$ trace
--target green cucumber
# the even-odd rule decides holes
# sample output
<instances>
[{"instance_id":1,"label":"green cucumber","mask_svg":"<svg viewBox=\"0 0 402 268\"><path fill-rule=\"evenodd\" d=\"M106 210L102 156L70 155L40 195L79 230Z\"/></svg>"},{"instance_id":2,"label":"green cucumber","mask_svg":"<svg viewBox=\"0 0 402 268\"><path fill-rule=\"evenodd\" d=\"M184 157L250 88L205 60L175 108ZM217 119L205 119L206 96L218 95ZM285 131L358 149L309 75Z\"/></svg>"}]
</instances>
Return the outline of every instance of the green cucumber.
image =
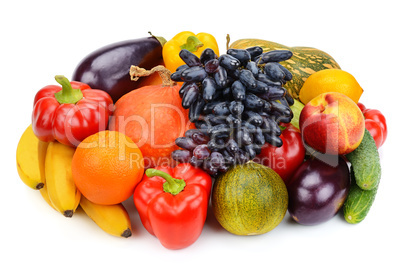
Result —
<instances>
[{"instance_id":1,"label":"green cucumber","mask_svg":"<svg viewBox=\"0 0 402 268\"><path fill-rule=\"evenodd\" d=\"M371 190L377 188L380 181L381 173L380 159L378 151L375 142L373 138L366 128L363 139L359 146L353 151L345 156L350 161L356 181L356 183L361 189L366 190Z\"/></svg>"},{"instance_id":2,"label":"green cucumber","mask_svg":"<svg viewBox=\"0 0 402 268\"><path fill-rule=\"evenodd\" d=\"M351 187L347 198L344 204L343 209L344 217L347 222L352 224L356 224L364 220L368 213L374 201L378 187L371 190L364 190L360 188L354 181Z\"/></svg>"}]
</instances>

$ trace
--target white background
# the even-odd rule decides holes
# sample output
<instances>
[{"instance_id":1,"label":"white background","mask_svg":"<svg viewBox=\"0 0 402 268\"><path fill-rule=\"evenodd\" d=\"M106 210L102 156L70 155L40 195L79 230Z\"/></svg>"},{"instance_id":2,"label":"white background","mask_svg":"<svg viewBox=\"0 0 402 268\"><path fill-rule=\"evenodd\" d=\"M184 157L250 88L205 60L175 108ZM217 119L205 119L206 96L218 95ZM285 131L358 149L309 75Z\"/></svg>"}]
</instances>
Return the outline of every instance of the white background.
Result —
<instances>
[{"instance_id":1,"label":"white background","mask_svg":"<svg viewBox=\"0 0 402 268\"><path fill-rule=\"evenodd\" d=\"M372 267L388 263L400 266L401 206L400 122L402 53L401 32L402 21L398 1L238 1L223 2L215 1L72 1L11 1L0 4L1 39L0 43L1 107L1 185L0 240L1 246L0 267L89 267L155 267L160 264L169 267L275 267L363 267L369 263ZM344 70L353 74L365 91L360 100L368 107L381 110L387 119L389 132L387 141L381 149L382 179L376 199L367 218L359 225L349 225L340 214L326 223L311 227L297 225L287 215L278 227L267 234L251 237L235 236L222 229L210 212L201 236L193 245L183 250L173 251L163 248L157 239L148 234L141 224L131 199L124 203L132 217L133 236L127 239L113 237L103 232L80 210L70 219L63 217L48 206L38 192L31 190L20 181L16 170L15 153L20 136L30 122L33 98L38 89L49 84L55 84L53 76L60 73L70 78L77 63L90 52L109 43L148 36L148 30L169 39L182 30L211 33L216 37L222 54L226 51L226 34L230 34L232 41L242 38L260 38L292 46L307 46L319 48L332 55Z\"/></svg>"}]
</instances>

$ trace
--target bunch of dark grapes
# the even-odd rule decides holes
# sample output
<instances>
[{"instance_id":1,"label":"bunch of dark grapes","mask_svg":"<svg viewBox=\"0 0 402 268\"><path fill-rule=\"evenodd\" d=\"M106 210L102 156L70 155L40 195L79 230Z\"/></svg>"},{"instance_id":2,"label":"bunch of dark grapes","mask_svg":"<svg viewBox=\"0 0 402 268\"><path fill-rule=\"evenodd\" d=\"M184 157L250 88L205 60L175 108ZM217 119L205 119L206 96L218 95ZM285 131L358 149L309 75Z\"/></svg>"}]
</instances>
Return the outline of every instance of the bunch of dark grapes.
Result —
<instances>
[{"instance_id":1,"label":"bunch of dark grapes","mask_svg":"<svg viewBox=\"0 0 402 268\"><path fill-rule=\"evenodd\" d=\"M172 80L183 83L179 92L182 99L182 105L185 109L189 109L189 120L195 124L196 128L187 131L184 137L176 138L176 144L182 149L172 152L172 158L179 162L186 162L202 168L214 177L223 172L227 171L232 165L241 164L251 160L261 152L261 148L266 142L278 147L282 146L280 122L289 123L294 115L289 106L294 104L293 99L283 86L288 81L292 79L292 74L279 63L292 57L292 52L287 50L276 50L263 53L262 47L255 46L247 49L228 49L227 53L218 57L212 49L205 49L199 58L188 50L182 49L179 55L186 64L179 67L171 76Z\"/></svg>"}]
</instances>

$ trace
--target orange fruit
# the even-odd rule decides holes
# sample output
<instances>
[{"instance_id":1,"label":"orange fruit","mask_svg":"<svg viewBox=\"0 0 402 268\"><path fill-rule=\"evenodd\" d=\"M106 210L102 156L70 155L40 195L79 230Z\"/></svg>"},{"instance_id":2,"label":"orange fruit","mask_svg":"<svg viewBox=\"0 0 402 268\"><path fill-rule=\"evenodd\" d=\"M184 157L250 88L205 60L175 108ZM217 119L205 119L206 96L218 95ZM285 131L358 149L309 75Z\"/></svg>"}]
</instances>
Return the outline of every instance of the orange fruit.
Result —
<instances>
[{"instance_id":1,"label":"orange fruit","mask_svg":"<svg viewBox=\"0 0 402 268\"><path fill-rule=\"evenodd\" d=\"M102 131L88 137L81 142L75 151L72 162L72 173L75 184L80 191L87 199L96 204L109 205L121 203L132 195L135 187L142 178L144 171L144 163L142 153L135 143L128 137L120 132L112 131Z\"/></svg>"},{"instance_id":2,"label":"orange fruit","mask_svg":"<svg viewBox=\"0 0 402 268\"><path fill-rule=\"evenodd\" d=\"M316 72L312 74L307 78L302 87L299 94L299 99L303 104L307 104L311 100L322 93L335 92L341 93L349 97L357 104L363 92L363 90L357 81L354 76L347 72L339 69L325 69Z\"/></svg>"}]
</instances>

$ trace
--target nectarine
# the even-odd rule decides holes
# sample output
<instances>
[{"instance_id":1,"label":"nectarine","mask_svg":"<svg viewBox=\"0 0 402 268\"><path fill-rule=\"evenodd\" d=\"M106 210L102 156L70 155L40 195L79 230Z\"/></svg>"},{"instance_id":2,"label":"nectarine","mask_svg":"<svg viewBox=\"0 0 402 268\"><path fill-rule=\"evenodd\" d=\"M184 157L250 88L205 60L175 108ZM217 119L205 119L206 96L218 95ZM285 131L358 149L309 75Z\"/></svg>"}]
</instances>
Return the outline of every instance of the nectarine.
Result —
<instances>
[{"instance_id":1,"label":"nectarine","mask_svg":"<svg viewBox=\"0 0 402 268\"><path fill-rule=\"evenodd\" d=\"M355 102L347 96L341 93L333 92L327 92L319 95L306 104L300 115L300 128L304 142L315 150L325 154L337 154L341 155L346 154L356 149L361 142L363 138L365 126L364 120L364 116Z\"/></svg>"}]
</instances>

